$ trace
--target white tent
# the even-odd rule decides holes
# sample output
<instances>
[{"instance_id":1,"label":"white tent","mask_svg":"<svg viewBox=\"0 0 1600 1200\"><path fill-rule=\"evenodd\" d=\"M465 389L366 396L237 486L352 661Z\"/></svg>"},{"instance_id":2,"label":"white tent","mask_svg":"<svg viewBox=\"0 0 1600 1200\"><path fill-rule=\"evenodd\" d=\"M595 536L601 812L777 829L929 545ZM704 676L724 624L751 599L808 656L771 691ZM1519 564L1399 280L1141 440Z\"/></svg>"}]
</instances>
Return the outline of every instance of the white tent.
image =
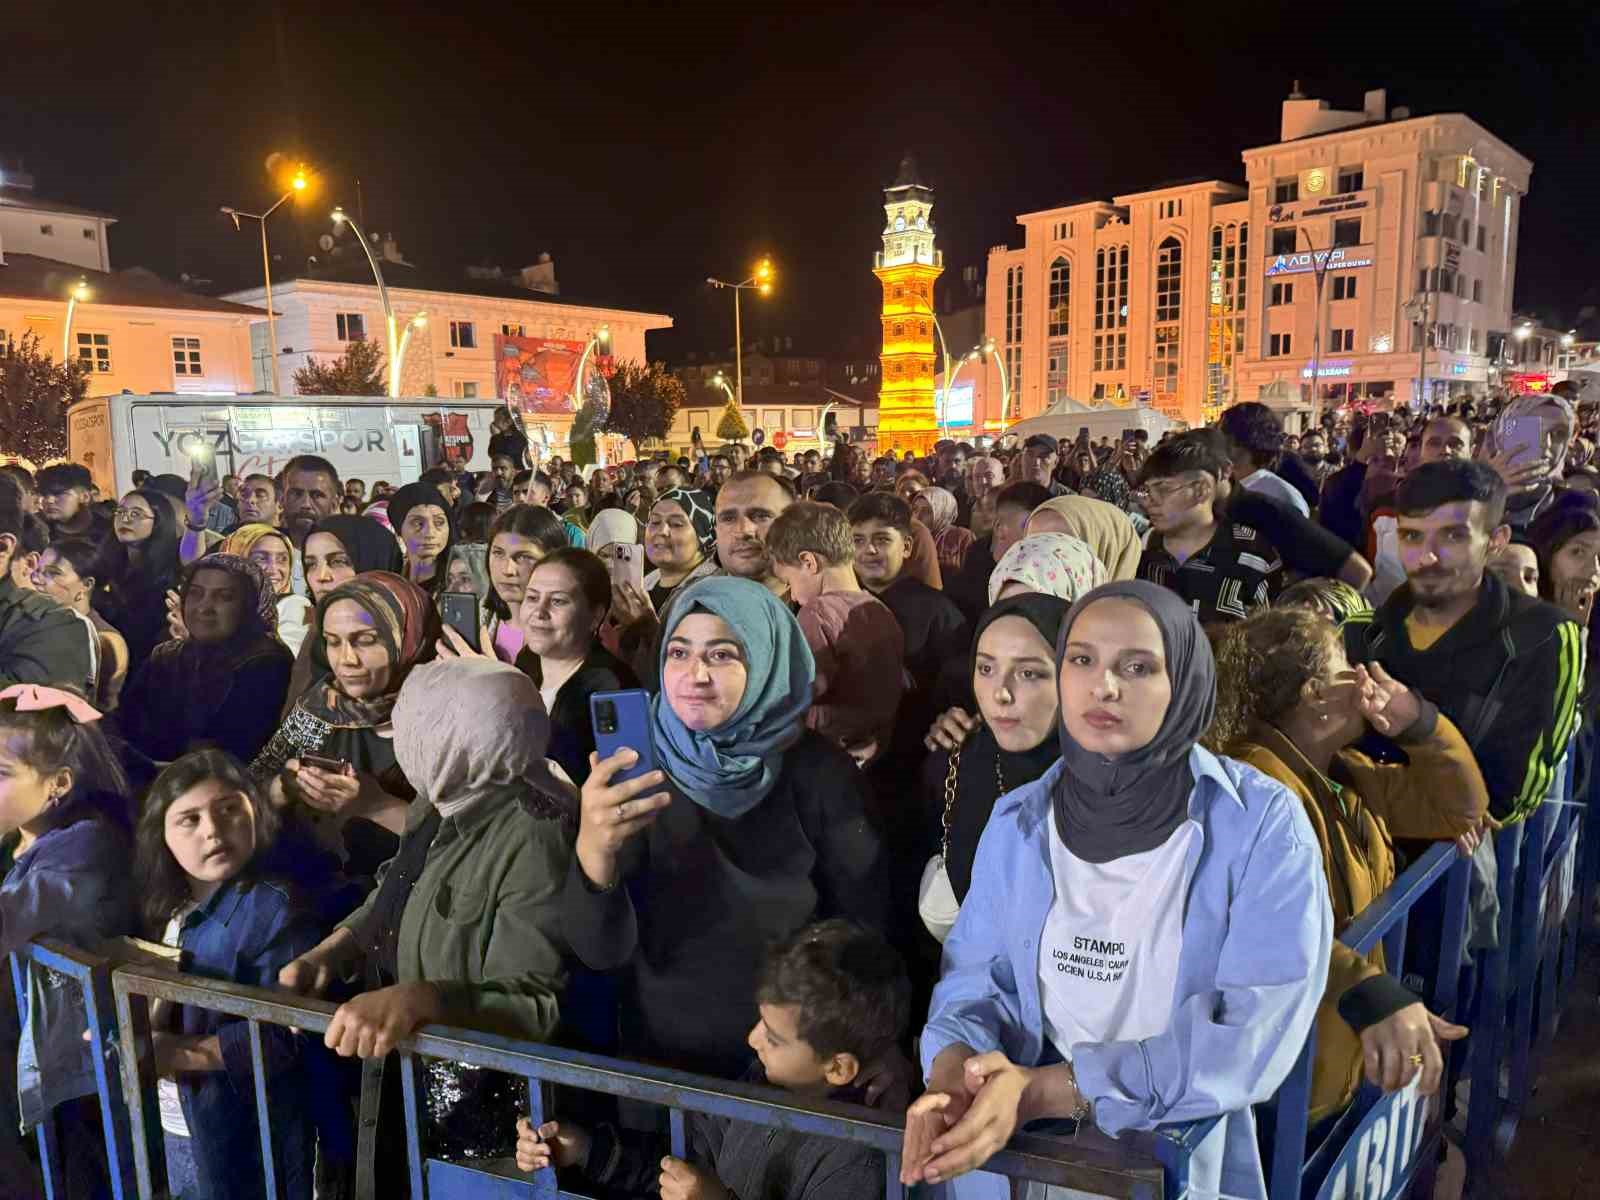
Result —
<instances>
[{"instance_id":1,"label":"white tent","mask_svg":"<svg viewBox=\"0 0 1600 1200\"><path fill-rule=\"evenodd\" d=\"M1041 414L1018 422L1007 429L1005 436L1021 441L1034 434L1047 434L1061 441L1072 441L1085 426L1091 439L1116 439L1126 429L1145 429L1154 443L1166 432L1177 427L1177 423L1158 411L1142 405L1093 407L1063 396Z\"/></svg>"}]
</instances>

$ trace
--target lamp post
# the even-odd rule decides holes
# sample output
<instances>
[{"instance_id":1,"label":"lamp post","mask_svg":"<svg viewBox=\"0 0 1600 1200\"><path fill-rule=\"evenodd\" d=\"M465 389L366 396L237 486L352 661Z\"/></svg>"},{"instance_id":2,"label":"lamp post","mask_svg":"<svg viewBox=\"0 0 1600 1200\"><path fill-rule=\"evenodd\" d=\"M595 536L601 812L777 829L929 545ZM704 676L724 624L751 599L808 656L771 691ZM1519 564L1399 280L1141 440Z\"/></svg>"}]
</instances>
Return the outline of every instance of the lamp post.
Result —
<instances>
[{"instance_id":1,"label":"lamp post","mask_svg":"<svg viewBox=\"0 0 1600 1200\"><path fill-rule=\"evenodd\" d=\"M740 309L740 292L749 289L757 290L763 296L770 295L773 286L774 268L770 257L763 257L756 265L750 278L740 283L730 283L714 277L707 277L706 283L715 288L732 290L734 295L736 370L735 391L735 403L742 411L742 335Z\"/></svg>"},{"instance_id":2,"label":"lamp post","mask_svg":"<svg viewBox=\"0 0 1600 1200\"><path fill-rule=\"evenodd\" d=\"M724 374L719 370L713 376L711 382L715 385L719 386L726 394L729 400L737 403L737 398L732 388L729 384Z\"/></svg>"},{"instance_id":3,"label":"lamp post","mask_svg":"<svg viewBox=\"0 0 1600 1200\"><path fill-rule=\"evenodd\" d=\"M404 358L414 329L421 329L427 325L427 310L421 310L413 316L406 326L399 341L391 387L391 396L399 396L398 380L402 373Z\"/></svg>"},{"instance_id":4,"label":"lamp post","mask_svg":"<svg viewBox=\"0 0 1600 1200\"><path fill-rule=\"evenodd\" d=\"M998 367L1001 385L1001 430L1003 434L1009 411L1010 386L1002 355L998 353L996 343L992 337L986 337L983 342L968 355L969 362L975 354L987 364L991 361Z\"/></svg>"},{"instance_id":5,"label":"lamp post","mask_svg":"<svg viewBox=\"0 0 1600 1200\"><path fill-rule=\"evenodd\" d=\"M576 368L574 378L574 412L582 407L584 397L583 376L585 367L591 355L598 349L603 354L610 354L611 338L608 325L603 324L588 338ZM600 437L600 430L597 423L595 430L596 466L606 466L603 442Z\"/></svg>"},{"instance_id":6,"label":"lamp post","mask_svg":"<svg viewBox=\"0 0 1600 1200\"><path fill-rule=\"evenodd\" d=\"M936 314L932 314L932 321L939 340L943 366L942 377L943 382L942 393L939 405L941 433L944 440L949 440L948 403L952 380L951 361L946 340ZM959 372L960 362L955 369Z\"/></svg>"},{"instance_id":7,"label":"lamp post","mask_svg":"<svg viewBox=\"0 0 1600 1200\"><path fill-rule=\"evenodd\" d=\"M268 244L267 220L282 205L307 187L307 178L303 168L295 172L290 188L270 207L263 213L258 214L245 212L225 205L219 211L231 217L237 230L241 228L241 219L255 219L260 225L269 343L268 351L271 391L276 396L280 391L275 322L270 275L270 258Z\"/></svg>"},{"instance_id":8,"label":"lamp post","mask_svg":"<svg viewBox=\"0 0 1600 1200\"><path fill-rule=\"evenodd\" d=\"M1312 429L1320 428L1321 418L1320 369L1320 354L1323 319L1323 302L1325 278L1332 251L1324 252L1321 262L1317 261L1317 251L1309 230L1300 225L1297 232L1304 233L1311 256L1315 285L1313 349L1311 382L1312 404Z\"/></svg>"},{"instance_id":9,"label":"lamp post","mask_svg":"<svg viewBox=\"0 0 1600 1200\"><path fill-rule=\"evenodd\" d=\"M347 223L356 239L361 246L374 274L386 320L388 353L389 379L388 393L391 398L398 397L400 380L397 361L400 354L397 323L380 267L372 253L366 237L355 220L339 206L332 211L331 218L336 226Z\"/></svg>"},{"instance_id":10,"label":"lamp post","mask_svg":"<svg viewBox=\"0 0 1600 1200\"><path fill-rule=\"evenodd\" d=\"M77 303L88 301L90 294L86 279L80 278L79 282L70 289L63 336L63 366L70 364L71 325Z\"/></svg>"}]
</instances>

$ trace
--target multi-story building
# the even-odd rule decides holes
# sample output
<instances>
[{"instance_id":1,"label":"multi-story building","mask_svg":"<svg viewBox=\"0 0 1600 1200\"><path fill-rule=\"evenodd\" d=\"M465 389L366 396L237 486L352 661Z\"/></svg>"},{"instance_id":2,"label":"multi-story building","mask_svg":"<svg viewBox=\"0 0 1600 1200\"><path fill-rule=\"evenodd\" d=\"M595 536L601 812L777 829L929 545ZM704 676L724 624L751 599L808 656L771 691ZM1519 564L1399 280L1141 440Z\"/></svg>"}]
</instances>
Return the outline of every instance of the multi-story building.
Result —
<instances>
[{"instance_id":1,"label":"multi-story building","mask_svg":"<svg viewBox=\"0 0 1600 1200\"><path fill-rule=\"evenodd\" d=\"M1407 109L1388 110L1384 91L1369 92L1360 112L1339 111L1295 92L1284 102L1280 142L1243 151L1246 183L1204 179L1018 216L1025 233L1022 248L996 247L989 256L986 327L999 348L999 362L986 364L986 429L1038 413L1062 398L1109 406L1147 403L1196 424L1232 402L1255 398L1301 414L1354 400L1409 401L1488 389L1491 344L1510 329L1520 207L1533 164L1463 114L1412 117ZM1009 391L1010 412L997 411Z\"/></svg>"},{"instance_id":2,"label":"multi-story building","mask_svg":"<svg viewBox=\"0 0 1600 1200\"><path fill-rule=\"evenodd\" d=\"M878 361L837 359L817 353L796 352L792 338L759 339L742 354L744 417L751 430L760 429L769 445L782 441L784 450L816 446L831 412L838 432L876 431L878 409L875 398L863 399L873 389L878 373ZM666 443L680 453L691 445L693 431L698 427L707 446L718 443L713 433L731 394L736 367L733 356L697 355L672 370L687 392Z\"/></svg>"}]
</instances>

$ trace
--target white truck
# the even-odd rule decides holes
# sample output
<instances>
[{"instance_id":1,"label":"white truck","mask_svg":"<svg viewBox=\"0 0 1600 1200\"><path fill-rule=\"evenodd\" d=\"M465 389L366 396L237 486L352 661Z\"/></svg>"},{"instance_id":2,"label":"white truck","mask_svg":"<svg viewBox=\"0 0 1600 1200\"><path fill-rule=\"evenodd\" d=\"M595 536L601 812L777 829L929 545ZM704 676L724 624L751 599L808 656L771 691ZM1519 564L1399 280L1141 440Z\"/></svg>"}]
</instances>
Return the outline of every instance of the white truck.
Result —
<instances>
[{"instance_id":1,"label":"white truck","mask_svg":"<svg viewBox=\"0 0 1600 1200\"><path fill-rule=\"evenodd\" d=\"M131 489L134 469L190 477L190 451L197 443L213 447L219 475L277 474L296 454L316 454L333 462L342 479L385 480L396 485L415 481L426 468L447 463L472 471L487 470L492 415L504 402L467 399L157 393L148 395L126 393L86 397L68 411L68 458L87 467L104 496L117 497Z\"/></svg>"}]
</instances>

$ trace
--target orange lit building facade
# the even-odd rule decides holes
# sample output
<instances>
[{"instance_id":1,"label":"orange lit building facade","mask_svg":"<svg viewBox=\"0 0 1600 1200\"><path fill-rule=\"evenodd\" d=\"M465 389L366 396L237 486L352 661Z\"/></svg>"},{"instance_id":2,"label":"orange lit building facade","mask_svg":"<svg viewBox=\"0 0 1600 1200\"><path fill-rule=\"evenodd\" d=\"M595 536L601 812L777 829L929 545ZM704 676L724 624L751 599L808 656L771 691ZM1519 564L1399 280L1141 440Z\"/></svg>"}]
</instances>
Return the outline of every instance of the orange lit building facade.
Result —
<instances>
[{"instance_id":1,"label":"orange lit building facade","mask_svg":"<svg viewBox=\"0 0 1600 1200\"><path fill-rule=\"evenodd\" d=\"M903 160L895 183L885 190L883 249L876 254L874 272L883 288L881 377L877 447L881 451L927 453L939 436L935 399L936 352L933 308L934 284L942 272L942 255L935 247L931 219L933 191L920 182L911 156Z\"/></svg>"}]
</instances>

